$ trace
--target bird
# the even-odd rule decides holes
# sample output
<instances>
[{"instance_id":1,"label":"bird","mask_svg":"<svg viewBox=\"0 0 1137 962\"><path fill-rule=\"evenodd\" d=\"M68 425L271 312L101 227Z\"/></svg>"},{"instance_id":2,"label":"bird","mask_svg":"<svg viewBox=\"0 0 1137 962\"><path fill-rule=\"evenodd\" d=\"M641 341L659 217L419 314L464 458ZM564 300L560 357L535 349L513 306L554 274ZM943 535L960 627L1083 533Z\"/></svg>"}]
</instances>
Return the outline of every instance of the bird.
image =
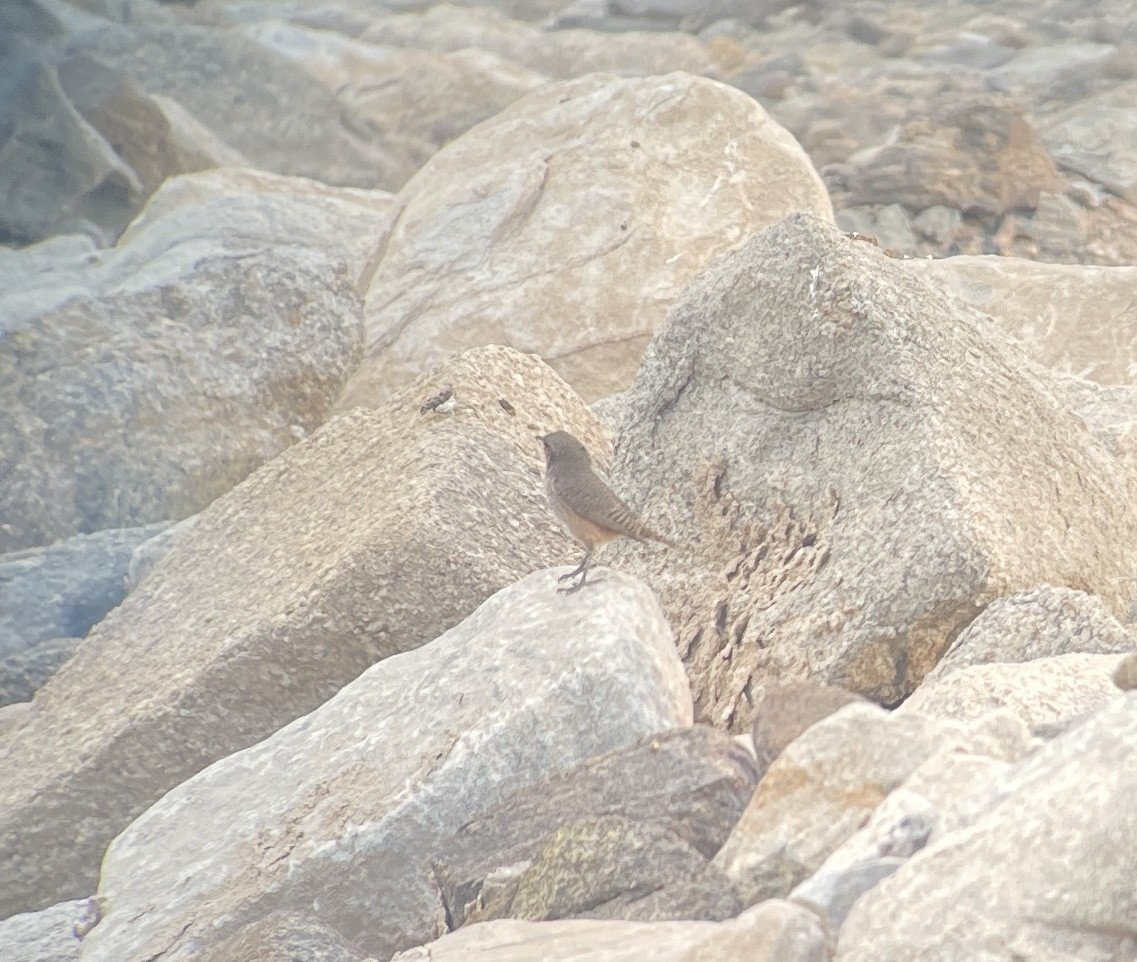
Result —
<instances>
[{"instance_id":1,"label":"bird","mask_svg":"<svg viewBox=\"0 0 1137 962\"><path fill-rule=\"evenodd\" d=\"M589 453L583 444L568 432L561 430L541 436L546 462L545 487L548 500L553 513L569 532L585 549L584 558L575 570L558 578L559 584L580 576L574 585L557 590L562 593L574 592L584 585L595 547L621 537L629 537L641 542L655 541L675 548L675 544L646 525L593 471Z\"/></svg>"}]
</instances>

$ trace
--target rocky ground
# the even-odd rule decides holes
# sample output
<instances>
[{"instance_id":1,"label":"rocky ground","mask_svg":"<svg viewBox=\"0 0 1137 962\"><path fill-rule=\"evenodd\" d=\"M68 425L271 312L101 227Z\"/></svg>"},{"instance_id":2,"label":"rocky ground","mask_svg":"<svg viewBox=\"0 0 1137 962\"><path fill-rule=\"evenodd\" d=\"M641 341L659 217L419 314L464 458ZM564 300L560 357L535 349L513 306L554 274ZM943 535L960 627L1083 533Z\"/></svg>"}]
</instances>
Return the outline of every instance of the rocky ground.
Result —
<instances>
[{"instance_id":1,"label":"rocky ground","mask_svg":"<svg viewBox=\"0 0 1137 962\"><path fill-rule=\"evenodd\" d=\"M0 682L0 958L7 962L459 962L829 962L1131 962L1137 958L1137 80L1137 30L1129 0L1008 0L938 4L753 0L506 0L448 5L405 0L23 0L0 4ZM563 428L582 439L619 494L679 547L617 543L580 593L558 595L555 580L580 554L546 507L539 434Z\"/></svg>"}]
</instances>

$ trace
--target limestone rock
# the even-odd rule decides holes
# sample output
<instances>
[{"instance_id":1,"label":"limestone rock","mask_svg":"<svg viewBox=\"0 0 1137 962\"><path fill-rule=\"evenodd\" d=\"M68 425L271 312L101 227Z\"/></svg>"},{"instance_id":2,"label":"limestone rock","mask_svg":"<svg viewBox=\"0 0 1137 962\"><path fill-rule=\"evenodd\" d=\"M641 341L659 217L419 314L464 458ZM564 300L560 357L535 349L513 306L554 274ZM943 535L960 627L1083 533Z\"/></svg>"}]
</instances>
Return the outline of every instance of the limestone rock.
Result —
<instances>
[{"instance_id":1,"label":"limestone rock","mask_svg":"<svg viewBox=\"0 0 1137 962\"><path fill-rule=\"evenodd\" d=\"M791 903L771 900L745 911L735 919L719 923L700 921L668 922L640 922L568 920L547 922L501 920L464 928L424 946L398 954L392 962L579 962L744 962L828 962L829 954L821 924L813 912Z\"/></svg>"},{"instance_id":2,"label":"limestone rock","mask_svg":"<svg viewBox=\"0 0 1137 962\"><path fill-rule=\"evenodd\" d=\"M18 255L11 259L16 274L0 296L0 406L7 414L0 426L0 551L44 544L79 533L181 518L200 510L266 460L321 424L362 351L362 313L354 282L335 242L316 249L302 236L291 240L278 234L272 213L288 208L297 220L312 207L272 196L264 201L230 201L231 216L242 214L239 231L228 216L213 216L227 201L172 209L164 217L148 218L115 249L95 254L64 253L51 265L33 251L30 272L22 273Z\"/></svg>"},{"instance_id":3,"label":"limestone rock","mask_svg":"<svg viewBox=\"0 0 1137 962\"><path fill-rule=\"evenodd\" d=\"M911 711L925 716L967 721L975 719L992 709L1008 708L1018 714L1030 728L1060 727L1102 707L1117 695L1110 676L1121 659L1115 655L1073 653L1043 657L1020 663L973 664L957 667L945 675L926 680L897 711Z\"/></svg>"},{"instance_id":4,"label":"limestone rock","mask_svg":"<svg viewBox=\"0 0 1137 962\"><path fill-rule=\"evenodd\" d=\"M755 712L752 736L759 772L763 773L788 745L814 724L850 703L859 700L857 696L843 689L807 680L783 685L774 684L766 687Z\"/></svg>"},{"instance_id":5,"label":"limestone rock","mask_svg":"<svg viewBox=\"0 0 1137 962\"><path fill-rule=\"evenodd\" d=\"M810 677L894 705L914 689L956 635L992 599L1044 582L1099 594L1113 611L1124 611L1134 591L1137 499L1122 462L1093 437L1082 420L1057 403L1045 370L1032 366L1011 340L977 312L916 280L898 261L814 218L799 214L722 258L687 290L654 340L628 393L611 478L630 504L673 534L688 550L656 557L633 543L612 551L621 567L638 573L658 591L692 680L698 718L744 731L766 684Z\"/></svg>"},{"instance_id":6,"label":"limestone rock","mask_svg":"<svg viewBox=\"0 0 1137 962\"><path fill-rule=\"evenodd\" d=\"M35 713L8 738L5 769L15 775L0 781L0 914L52 903L94 884L106 844L159 797L215 760L253 744L322 702L377 660L420 646L457 623L490 595L535 568L570 559L577 554L544 503L538 432L562 425L600 452L604 436L581 401L540 360L493 347L458 358L380 412L358 411L333 421L265 466L202 513L193 529L120 606L97 626L71 661L37 695ZM421 399L439 388L451 384L459 404L451 414L420 413ZM512 415L499 401L511 398Z\"/></svg>"},{"instance_id":7,"label":"limestone rock","mask_svg":"<svg viewBox=\"0 0 1137 962\"><path fill-rule=\"evenodd\" d=\"M127 594L126 574L134 548L166 528L165 522L140 528L104 531L72 538L49 547L29 549L0 556L0 705L30 699L35 690L65 661L76 642Z\"/></svg>"},{"instance_id":8,"label":"limestone rock","mask_svg":"<svg viewBox=\"0 0 1137 962\"><path fill-rule=\"evenodd\" d=\"M624 823L618 830L626 836L636 824L659 829L651 838L685 850L684 858L695 861L698 879L708 881L708 889L733 896L728 883L722 884L702 865L719 850L748 803L759 776L748 753L720 731L704 726L651 735L633 746L593 758L512 795L499 806L468 822L451 838L442 843L435 871L452 928L468 922L467 910L494 902L493 886L503 879L516 880L554 833L565 826L619 815ZM640 904L635 911L682 908L674 900L664 907L658 898L650 905ZM680 892L667 895L690 894L695 883L690 878ZM491 916L479 913L479 918L509 915L508 906ZM587 872L579 871L585 883L591 882ZM649 896L662 885L647 886ZM620 918L645 917L621 912Z\"/></svg>"},{"instance_id":9,"label":"limestone rock","mask_svg":"<svg viewBox=\"0 0 1137 962\"><path fill-rule=\"evenodd\" d=\"M1131 294L1137 284L1137 267L1109 267L1040 263L1012 257L960 256L940 259L916 259L904 262L904 268L925 279L934 279L949 292L991 316L1003 330L1013 335L1033 359L1062 373L1073 374L1104 384L1137 384L1137 308Z\"/></svg>"},{"instance_id":10,"label":"limestone rock","mask_svg":"<svg viewBox=\"0 0 1137 962\"><path fill-rule=\"evenodd\" d=\"M715 860L735 882L748 903L788 895L791 889L818 869L827 857L865 822L875 807L919 766L946 737L933 722L915 715L893 716L873 705L852 703L812 727L787 747L768 769L743 816Z\"/></svg>"},{"instance_id":11,"label":"limestone rock","mask_svg":"<svg viewBox=\"0 0 1137 962\"><path fill-rule=\"evenodd\" d=\"M964 832L949 834L918 853L897 872L856 902L842 930L836 958L840 962L899 962L917 957L923 962L957 962L962 958L1007 962L1023 959L1074 959L1091 962L1130 957L1137 935L1134 879L1137 875L1137 809L1130 803L1137 789L1137 767L1131 763L1137 748L1137 697L1115 697L1101 712L1054 740L1005 777L989 801L987 813Z\"/></svg>"},{"instance_id":12,"label":"limestone rock","mask_svg":"<svg viewBox=\"0 0 1137 962\"><path fill-rule=\"evenodd\" d=\"M1103 654L1123 653L1137 649L1137 638L1118 622L1102 599L1073 589L1041 585L994 601L958 636L922 683L926 685L964 666L994 662L1027 662L1040 658L1072 653Z\"/></svg>"},{"instance_id":13,"label":"limestone rock","mask_svg":"<svg viewBox=\"0 0 1137 962\"><path fill-rule=\"evenodd\" d=\"M158 952L201 951L272 911L303 912L318 902L321 923L380 959L443 934L444 918L429 862L438 844L473 816L563 766L691 721L689 692L663 615L649 588L612 571L589 592L567 597L556 593L555 570L537 572L493 596L461 623L428 645L375 665L321 706L253 747L223 759L166 794L112 842L103 865L99 893L110 907L84 947L85 962L141 962Z\"/></svg>"},{"instance_id":14,"label":"limestone rock","mask_svg":"<svg viewBox=\"0 0 1137 962\"><path fill-rule=\"evenodd\" d=\"M0 957L7 962L78 962L82 936L99 917L99 910L94 899L84 898L51 906L36 912L14 915L0 921Z\"/></svg>"},{"instance_id":15,"label":"limestone rock","mask_svg":"<svg viewBox=\"0 0 1137 962\"><path fill-rule=\"evenodd\" d=\"M662 77L622 80L600 74L536 90L437 153L398 194L399 216L368 291L368 359L347 388L340 407L373 402L441 358L477 344L502 343L543 356L588 401L624 387L635 372L643 347L677 294L714 256L791 211L803 209L831 218L828 197L800 147L753 101L731 88L680 73Z\"/></svg>"}]
</instances>

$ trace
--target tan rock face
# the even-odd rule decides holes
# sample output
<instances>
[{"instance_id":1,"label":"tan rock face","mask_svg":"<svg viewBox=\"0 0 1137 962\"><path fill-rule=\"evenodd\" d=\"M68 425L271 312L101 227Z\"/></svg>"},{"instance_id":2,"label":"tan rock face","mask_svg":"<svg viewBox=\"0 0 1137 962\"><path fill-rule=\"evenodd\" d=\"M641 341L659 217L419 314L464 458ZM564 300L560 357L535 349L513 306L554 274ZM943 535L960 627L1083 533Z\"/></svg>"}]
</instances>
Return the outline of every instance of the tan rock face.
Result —
<instances>
[{"instance_id":1,"label":"tan rock face","mask_svg":"<svg viewBox=\"0 0 1137 962\"><path fill-rule=\"evenodd\" d=\"M799 146L748 97L723 85L682 74L663 77L624 80L597 75L535 91L437 153L399 194L399 218L382 254L367 296L368 359L344 392L340 408L385 395L442 357L478 344L500 343L543 356L588 401L620 389L631 380L646 342L680 291L714 256L795 209L832 217L826 192Z\"/></svg>"},{"instance_id":2,"label":"tan rock face","mask_svg":"<svg viewBox=\"0 0 1137 962\"><path fill-rule=\"evenodd\" d=\"M693 682L698 717L739 730L749 724L764 683L811 677L893 704L914 689L958 631L992 598L1044 582L1098 593L1115 612L1130 602L1137 537L1137 501L1119 461L1088 432L1083 420L1061 408L1041 371L979 313L914 280L910 271L869 244L856 243L814 217L791 218L722 259L689 288L652 344L633 386L626 394L612 483L688 549L655 557L635 544L616 548L619 564L644 576L659 592Z\"/></svg>"},{"instance_id":3,"label":"tan rock face","mask_svg":"<svg viewBox=\"0 0 1137 962\"><path fill-rule=\"evenodd\" d=\"M75 658L41 690L28 723L8 740L0 813L0 915L91 891L105 844L154 800L211 762L259 740L319 704L376 660L422 645L463 618L490 594L536 568L575 559L576 550L551 516L544 499L538 432L564 426L601 453L605 435L579 399L539 360L492 347L455 360L388 405L383 412L358 411L338 419L267 465L210 507L124 603L95 628ZM420 402L444 386L453 388L454 411L420 413Z\"/></svg>"}]
</instances>

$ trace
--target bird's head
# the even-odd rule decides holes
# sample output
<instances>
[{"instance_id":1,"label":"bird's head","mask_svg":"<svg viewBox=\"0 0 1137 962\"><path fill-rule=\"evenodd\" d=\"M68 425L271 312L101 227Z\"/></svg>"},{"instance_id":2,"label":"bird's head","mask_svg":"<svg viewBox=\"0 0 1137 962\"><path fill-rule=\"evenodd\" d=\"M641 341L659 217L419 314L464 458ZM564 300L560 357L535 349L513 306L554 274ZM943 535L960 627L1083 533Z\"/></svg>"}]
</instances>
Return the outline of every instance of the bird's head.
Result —
<instances>
[{"instance_id":1,"label":"bird's head","mask_svg":"<svg viewBox=\"0 0 1137 962\"><path fill-rule=\"evenodd\" d=\"M582 443L566 431L555 431L540 438L543 445L547 468L557 464L581 464L588 465L590 461L590 455Z\"/></svg>"}]
</instances>

